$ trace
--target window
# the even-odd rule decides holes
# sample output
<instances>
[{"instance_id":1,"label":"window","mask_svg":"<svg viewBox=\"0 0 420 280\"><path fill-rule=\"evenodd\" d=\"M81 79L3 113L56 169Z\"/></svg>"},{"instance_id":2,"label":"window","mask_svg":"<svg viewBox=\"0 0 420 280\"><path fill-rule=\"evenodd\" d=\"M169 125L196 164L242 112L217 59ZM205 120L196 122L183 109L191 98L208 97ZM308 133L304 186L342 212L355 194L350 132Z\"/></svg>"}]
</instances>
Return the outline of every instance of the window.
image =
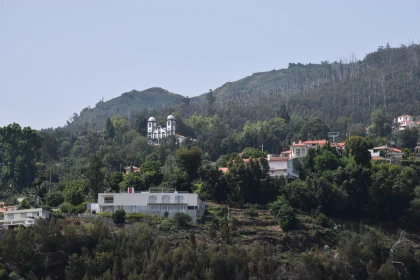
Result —
<instances>
[{"instance_id":1,"label":"window","mask_svg":"<svg viewBox=\"0 0 420 280\"><path fill-rule=\"evenodd\" d=\"M183 196L182 195L179 195L175 196L175 203L183 203Z\"/></svg>"},{"instance_id":2,"label":"window","mask_svg":"<svg viewBox=\"0 0 420 280\"><path fill-rule=\"evenodd\" d=\"M8 214L7 217L7 219L11 220L14 219L14 214Z\"/></svg>"},{"instance_id":3,"label":"window","mask_svg":"<svg viewBox=\"0 0 420 280\"><path fill-rule=\"evenodd\" d=\"M149 122L149 129L152 125L151 122L150 124Z\"/></svg>"},{"instance_id":4,"label":"window","mask_svg":"<svg viewBox=\"0 0 420 280\"><path fill-rule=\"evenodd\" d=\"M149 203L157 203L157 196L155 195L150 195L149 198Z\"/></svg>"},{"instance_id":5,"label":"window","mask_svg":"<svg viewBox=\"0 0 420 280\"><path fill-rule=\"evenodd\" d=\"M170 126L170 122L169 120L167 125Z\"/></svg>"},{"instance_id":6,"label":"window","mask_svg":"<svg viewBox=\"0 0 420 280\"><path fill-rule=\"evenodd\" d=\"M108 203L112 203L110 204L114 203L114 197L112 196L107 196L109 197L104 197L104 203L106 203L107 204Z\"/></svg>"},{"instance_id":7,"label":"window","mask_svg":"<svg viewBox=\"0 0 420 280\"><path fill-rule=\"evenodd\" d=\"M300 149L296 149L296 156L300 156Z\"/></svg>"},{"instance_id":8,"label":"window","mask_svg":"<svg viewBox=\"0 0 420 280\"><path fill-rule=\"evenodd\" d=\"M170 203L170 196L168 195L163 195L162 198L162 203Z\"/></svg>"}]
</instances>

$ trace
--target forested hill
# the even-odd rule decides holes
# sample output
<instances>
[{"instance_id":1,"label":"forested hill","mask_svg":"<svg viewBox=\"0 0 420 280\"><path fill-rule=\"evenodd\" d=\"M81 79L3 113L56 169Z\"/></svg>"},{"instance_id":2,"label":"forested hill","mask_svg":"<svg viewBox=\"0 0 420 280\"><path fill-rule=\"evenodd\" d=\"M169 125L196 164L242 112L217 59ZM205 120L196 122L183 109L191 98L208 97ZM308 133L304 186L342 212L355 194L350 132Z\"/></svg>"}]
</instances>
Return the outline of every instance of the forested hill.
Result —
<instances>
[{"instance_id":1,"label":"forested hill","mask_svg":"<svg viewBox=\"0 0 420 280\"><path fill-rule=\"evenodd\" d=\"M325 61L318 64L289 63L289 68L257 73L237 81L227 83L213 91L215 99L210 112L219 116L222 121L234 129L242 129L243 124L247 121L266 120L277 116L279 108L286 103L289 114L304 118L318 117L330 127L334 125L339 117L347 117L354 124L366 125L370 123L369 115L376 109L383 108L389 120L402 113L420 115L420 45L414 45L392 48L388 45L369 54L362 60L351 58L334 62ZM75 114L69 123L76 129L89 125L98 129L103 128L107 117L119 114L127 119L131 114L146 110L160 110L154 115L163 115L177 111L184 117L209 113L207 93L189 99L160 88L151 88L140 92L133 90L106 102L100 101L93 109L85 107L79 115ZM182 107L174 108L183 103Z\"/></svg>"},{"instance_id":2,"label":"forested hill","mask_svg":"<svg viewBox=\"0 0 420 280\"><path fill-rule=\"evenodd\" d=\"M350 117L354 122L369 123L369 116L372 111L382 107L390 117L404 113L420 115L420 45L403 46L396 48L392 48L387 45L368 55L362 60L351 58L336 62L325 61L318 64L312 64L290 63L287 69L276 70L258 73L234 82L229 82L213 91L219 108L240 107L247 113L250 120L261 119L260 112L264 112L266 117L273 117L281 104L286 103L291 114L310 117L320 117L328 124L332 124L340 116ZM205 101L205 94L193 99L193 102Z\"/></svg>"},{"instance_id":3,"label":"forested hill","mask_svg":"<svg viewBox=\"0 0 420 280\"><path fill-rule=\"evenodd\" d=\"M72 125L80 126L87 125L95 126L96 128L101 129L105 124L107 118L117 114L127 117L130 113L146 109L154 109L181 104L183 96L169 92L169 91L158 87L154 87L141 91L134 90L124 93L120 96L104 102L103 100L99 101L94 108L87 107L81 111L80 115L74 114L72 118Z\"/></svg>"}]
</instances>

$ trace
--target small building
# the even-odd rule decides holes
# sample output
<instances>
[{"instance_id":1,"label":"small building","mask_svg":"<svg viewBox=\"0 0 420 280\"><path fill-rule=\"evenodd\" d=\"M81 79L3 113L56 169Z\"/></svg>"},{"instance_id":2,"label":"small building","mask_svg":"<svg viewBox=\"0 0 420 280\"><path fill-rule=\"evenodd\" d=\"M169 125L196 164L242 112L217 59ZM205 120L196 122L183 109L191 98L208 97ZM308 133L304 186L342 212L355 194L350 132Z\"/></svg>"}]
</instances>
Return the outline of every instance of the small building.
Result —
<instances>
[{"instance_id":1,"label":"small building","mask_svg":"<svg viewBox=\"0 0 420 280\"><path fill-rule=\"evenodd\" d=\"M8 206L4 206L4 201L2 205L4 207L0 207L0 213L4 213L6 212L18 210L18 205Z\"/></svg>"},{"instance_id":2,"label":"small building","mask_svg":"<svg viewBox=\"0 0 420 280\"><path fill-rule=\"evenodd\" d=\"M266 159L270 168L269 173L270 177L283 176L287 178L299 178L299 171L295 167L295 162L297 165L296 158L292 158L288 156L279 156L268 154ZM218 169L224 173L226 173L230 170L228 168L221 167ZM243 159L243 163L249 163L250 160L259 161L258 159Z\"/></svg>"},{"instance_id":3,"label":"small building","mask_svg":"<svg viewBox=\"0 0 420 280\"><path fill-rule=\"evenodd\" d=\"M405 115L398 116L393 122L393 130L404 130L408 128L416 127L417 126L417 122L414 121L414 117L410 115L404 114Z\"/></svg>"},{"instance_id":4,"label":"small building","mask_svg":"<svg viewBox=\"0 0 420 280\"><path fill-rule=\"evenodd\" d=\"M327 140L307 140L309 141L305 141L293 142L290 146L290 157L292 158L296 157L300 158L301 157L305 157L307 154L309 149L326 146L325 145L327 144Z\"/></svg>"},{"instance_id":5,"label":"small building","mask_svg":"<svg viewBox=\"0 0 420 280\"><path fill-rule=\"evenodd\" d=\"M276 157L269 154L267 157L267 159L270 169L269 173L271 177L281 176L282 175L287 178L299 178L299 172L294 166L295 160L294 158L286 157Z\"/></svg>"},{"instance_id":6,"label":"small building","mask_svg":"<svg viewBox=\"0 0 420 280\"><path fill-rule=\"evenodd\" d=\"M391 147L385 146L381 146L379 147L374 147L373 149L369 149L369 151L371 155L372 160L379 161L386 161L390 162L391 158L398 158L402 156L402 151L399 149Z\"/></svg>"},{"instance_id":7,"label":"small building","mask_svg":"<svg viewBox=\"0 0 420 280\"><path fill-rule=\"evenodd\" d=\"M140 170L140 168L135 166L127 166L129 167L125 167L125 172L126 174L130 174L131 172L131 167L133 170L133 172L139 172Z\"/></svg>"},{"instance_id":8,"label":"small building","mask_svg":"<svg viewBox=\"0 0 420 280\"><path fill-rule=\"evenodd\" d=\"M31 226L35 224L38 219L42 218L47 219L51 218L52 213L47 210L40 208L34 208L32 209L16 210L4 212L4 219L0 221L0 229L7 229L15 227L22 225L28 227L26 226Z\"/></svg>"},{"instance_id":9,"label":"small building","mask_svg":"<svg viewBox=\"0 0 420 280\"><path fill-rule=\"evenodd\" d=\"M182 212L191 216L193 222L196 222L197 217L204 215L205 203L199 199L197 194L182 192L152 192L115 193L98 193L98 204L88 204L88 210L96 213L107 212L113 213L118 210L123 209L127 213L141 213L159 216L164 216L167 211L168 217L172 217L176 212Z\"/></svg>"}]
</instances>

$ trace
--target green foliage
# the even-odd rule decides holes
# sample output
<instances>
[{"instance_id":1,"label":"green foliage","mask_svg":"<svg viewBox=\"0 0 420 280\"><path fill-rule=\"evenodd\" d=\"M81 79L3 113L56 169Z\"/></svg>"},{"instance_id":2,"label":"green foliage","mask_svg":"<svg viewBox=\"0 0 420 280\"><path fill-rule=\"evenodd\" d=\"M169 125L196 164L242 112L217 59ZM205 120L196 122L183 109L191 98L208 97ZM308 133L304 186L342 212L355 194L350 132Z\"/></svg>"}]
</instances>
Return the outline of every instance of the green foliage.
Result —
<instances>
[{"instance_id":1,"label":"green foliage","mask_svg":"<svg viewBox=\"0 0 420 280\"><path fill-rule=\"evenodd\" d=\"M254 217L258 217L259 215L259 214L255 206L253 205L245 209L244 210L244 214L245 216Z\"/></svg>"},{"instance_id":2,"label":"green foliage","mask_svg":"<svg viewBox=\"0 0 420 280\"><path fill-rule=\"evenodd\" d=\"M397 144L398 148L407 148L410 150L414 149L417 143L418 137L419 139L419 134L418 129L414 127L415 128L408 128L400 131L396 131L394 135L396 136Z\"/></svg>"},{"instance_id":3,"label":"green foliage","mask_svg":"<svg viewBox=\"0 0 420 280\"><path fill-rule=\"evenodd\" d=\"M187 172L191 180L198 178L198 170L200 166L202 159L202 152L200 149L196 147L192 147L191 149L183 148L178 149L176 152L176 162L179 168Z\"/></svg>"},{"instance_id":4,"label":"green foliage","mask_svg":"<svg viewBox=\"0 0 420 280\"><path fill-rule=\"evenodd\" d=\"M381 137L385 137L390 135L391 131L391 126L389 117L386 116L383 110L379 109L377 109L371 113L371 121L372 125L369 128L369 135L374 136Z\"/></svg>"},{"instance_id":5,"label":"green foliage","mask_svg":"<svg viewBox=\"0 0 420 280\"><path fill-rule=\"evenodd\" d=\"M296 228L297 222L297 218L296 218L294 209L292 208L284 197L280 197L274 202L269 204L269 207L271 214L275 216L282 230L287 231Z\"/></svg>"},{"instance_id":6,"label":"green foliage","mask_svg":"<svg viewBox=\"0 0 420 280\"><path fill-rule=\"evenodd\" d=\"M189 226L192 219L188 214L180 212L176 212L172 219L172 220L176 227L180 228L184 228Z\"/></svg>"},{"instance_id":7,"label":"green foliage","mask_svg":"<svg viewBox=\"0 0 420 280\"><path fill-rule=\"evenodd\" d=\"M41 147L40 138L36 132L29 127L21 128L18 124L14 123L2 128L0 126L0 161L1 165L0 176L0 185L11 185L20 191L31 185L35 178L36 172L36 167L35 163L37 158L37 149Z\"/></svg>"},{"instance_id":8,"label":"green foliage","mask_svg":"<svg viewBox=\"0 0 420 280\"><path fill-rule=\"evenodd\" d=\"M112 190L116 192L119 192L120 188L120 184L124 181L124 177L122 173L120 172L113 172L110 179L109 184Z\"/></svg>"},{"instance_id":9,"label":"green foliage","mask_svg":"<svg viewBox=\"0 0 420 280\"><path fill-rule=\"evenodd\" d=\"M31 207L31 206L27 201L26 199L23 199L20 203L18 207L19 210L30 209Z\"/></svg>"},{"instance_id":10,"label":"green foliage","mask_svg":"<svg viewBox=\"0 0 420 280\"><path fill-rule=\"evenodd\" d=\"M124 223L126 218L126 214L125 210L121 209L116 211L112 214L112 219L115 223L120 224Z\"/></svg>"},{"instance_id":11,"label":"green foliage","mask_svg":"<svg viewBox=\"0 0 420 280\"><path fill-rule=\"evenodd\" d=\"M107 118L106 124L104 130L104 138L107 139L114 139L115 135L115 130L112 122L110 118Z\"/></svg>"},{"instance_id":12,"label":"green foliage","mask_svg":"<svg viewBox=\"0 0 420 280\"><path fill-rule=\"evenodd\" d=\"M84 198L83 192L85 188L84 182L80 180L76 180L68 183L64 191L64 201L68 202L73 205L78 205L83 202Z\"/></svg>"},{"instance_id":13,"label":"green foliage","mask_svg":"<svg viewBox=\"0 0 420 280\"><path fill-rule=\"evenodd\" d=\"M264 152L259 149L251 148L247 148L243 150L242 154L242 158L256 158L256 159L265 157L265 156Z\"/></svg>"},{"instance_id":14,"label":"green foliage","mask_svg":"<svg viewBox=\"0 0 420 280\"><path fill-rule=\"evenodd\" d=\"M358 164L366 166L370 166L370 162L371 158L370 152L367 150L373 148L373 147L369 139L365 139L359 136L352 136L351 138L347 140L345 144L346 150L348 150L350 155L354 160L356 164Z\"/></svg>"},{"instance_id":15,"label":"green foliage","mask_svg":"<svg viewBox=\"0 0 420 280\"><path fill-rule=\"evenodd\" d=\"M321 213L315 218L315 223L324 227L330 227L332 224L330 220L325 214Z\"/></svg>"}]
</instances>

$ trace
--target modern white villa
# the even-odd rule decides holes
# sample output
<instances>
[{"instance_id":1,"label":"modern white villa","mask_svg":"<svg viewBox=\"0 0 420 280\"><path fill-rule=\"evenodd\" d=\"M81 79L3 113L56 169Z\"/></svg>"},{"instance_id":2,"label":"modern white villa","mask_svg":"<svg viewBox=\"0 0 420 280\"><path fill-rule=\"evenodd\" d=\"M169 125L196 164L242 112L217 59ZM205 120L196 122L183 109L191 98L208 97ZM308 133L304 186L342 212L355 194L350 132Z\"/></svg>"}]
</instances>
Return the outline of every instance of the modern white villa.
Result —
<instances>
[{"instance_id":1,"label":"modern white villa","mask_svg":"<svg viewBox=\"0 0 420 280\"><path fill-rule=\"evenodd\" d=\"M41 208L35 208L33 209L28 209L20 210L8 211L4 213L4 219L0 221L0 229L7 229L19 226L20 225L27 226L31 226L35 224L38 219L42 218L47 219L53 215L48 211Z\"/></svg>"},{"instance_id":2,"label":"modern white villa","mask_svg":"<svg viewBox=\"0 0 420 280\"><path fill-rule=\"evenodd\" d=\"M184 192L152 192L138 192L116 193L98 193L98 203L92 204L88 204L88 210L95 213L108 212L113 213L118 210L124 209L126 213L141 213L159 216L164 216L166 211L168 213L168 217L172 217L176 212L182 212L191 216L193 222L196 222L197 217L204 215L205 203L200 200L197 194Z\"/></svg>"}]
</instances>

